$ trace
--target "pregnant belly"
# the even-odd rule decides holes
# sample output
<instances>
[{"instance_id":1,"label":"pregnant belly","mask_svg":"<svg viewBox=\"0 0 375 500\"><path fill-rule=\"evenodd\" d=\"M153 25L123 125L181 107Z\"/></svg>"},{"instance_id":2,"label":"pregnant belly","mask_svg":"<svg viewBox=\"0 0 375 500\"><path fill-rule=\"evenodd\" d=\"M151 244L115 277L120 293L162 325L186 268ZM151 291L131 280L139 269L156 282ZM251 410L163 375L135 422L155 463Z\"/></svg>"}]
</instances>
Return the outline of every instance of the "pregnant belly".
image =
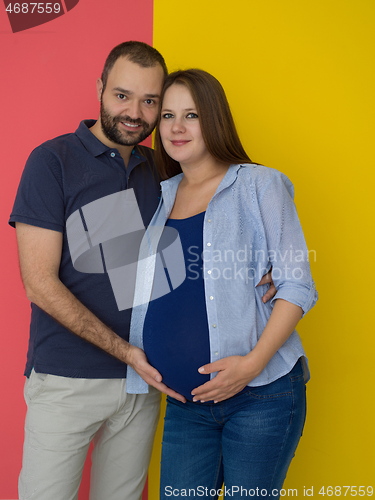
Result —
<instances>
[{"instance_id":1,"label":"pregnant belly","mask_svg":"<svg viewBox=\"0 0 375 500\"><path fill-rule=\"evenodd\" d=\"M209 380L209 375L203 375L198 372L198 368L210 362L208 330L205 315L203 320L196 315L184 315L181 310L175 315L169 311L168 315L160 314L160 309L156 307L155 313L150 307L145 320L143 339L145 353L151 365L155 367L161 374L165 384L188 399L192 400L191 391Z\"/></svg>"}]
</instances>

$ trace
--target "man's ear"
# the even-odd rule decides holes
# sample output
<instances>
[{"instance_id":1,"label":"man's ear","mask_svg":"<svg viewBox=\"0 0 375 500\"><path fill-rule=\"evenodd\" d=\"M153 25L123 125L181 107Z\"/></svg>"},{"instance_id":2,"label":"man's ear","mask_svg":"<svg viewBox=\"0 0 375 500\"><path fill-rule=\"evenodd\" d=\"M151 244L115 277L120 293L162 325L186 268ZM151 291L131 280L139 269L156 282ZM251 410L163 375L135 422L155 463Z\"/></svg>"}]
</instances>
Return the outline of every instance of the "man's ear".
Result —
<instances>
[{"instance_id":1,"label":"man's ear","mask_svg":"<svg viewBox=\"0 0 375 500\"><path fill-rule=\"evenodd\" d=\"M98 78L96 82L97 96L97 97L100 103L101 99L103 90L103 83L101 78Z\"/></svg>"}]
</instances>

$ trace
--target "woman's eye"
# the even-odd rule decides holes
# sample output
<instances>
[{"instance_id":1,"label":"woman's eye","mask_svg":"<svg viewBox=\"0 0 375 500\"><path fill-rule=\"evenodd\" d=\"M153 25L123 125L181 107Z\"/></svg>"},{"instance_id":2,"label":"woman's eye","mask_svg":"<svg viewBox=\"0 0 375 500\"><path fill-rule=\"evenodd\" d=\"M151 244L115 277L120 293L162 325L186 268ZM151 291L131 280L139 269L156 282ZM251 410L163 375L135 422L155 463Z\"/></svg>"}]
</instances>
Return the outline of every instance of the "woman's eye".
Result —
<instances>
[{"instance_id":1,"label":"woman's eye","mask_svg":"<svg viewBox=\"0 0 375 500\"><path fill-rule=\"evenodd\" d=\"M170 113L165 113L160 116L164 119L169 119L173 117L174 116Z\"/></svg>"},{"instance_id":2,"label":"woman's eye","mask_svg":"<svg viewBox=\"0 0 375 500\"><path fill-rule=\"evenodd\" d=\"M198 118L198 115L195 113L192 112L188 114L187 117L188 118Z\"/></svg>"}]
</instances>

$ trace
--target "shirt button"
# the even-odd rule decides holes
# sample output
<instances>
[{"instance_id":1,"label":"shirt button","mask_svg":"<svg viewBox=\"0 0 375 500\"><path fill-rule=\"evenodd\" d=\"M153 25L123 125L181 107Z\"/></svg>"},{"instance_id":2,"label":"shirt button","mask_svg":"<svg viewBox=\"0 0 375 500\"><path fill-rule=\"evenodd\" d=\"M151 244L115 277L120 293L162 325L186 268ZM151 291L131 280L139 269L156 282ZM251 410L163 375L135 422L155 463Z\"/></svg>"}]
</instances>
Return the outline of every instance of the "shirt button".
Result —
<instances>
[{"instance_id":1,"label":"shirt button","mask_svg":"<svg viewBox=\"0 0 375 500\"><path fill-rule=\"evenodd\" d=\"M210 270L208 270L207 273L210 274L213 272Z\"/></svg>"},{"instance_id":2,"label":"shirt button","mask_svg":"<svg viewBox=\"0 0 375 500\"><path fill-rule=\"evenodd\" d=\"M218 356L218 352L217 351L213 354L216 356Z\"/></svg>"},{"instance_id":3,"label":"shirt button","mask_svg":"<svg viewBox=\"0 0 375 500\"><path fill-rule=\"evenodd\" d=\"M212 327L215 328L218 326L216 324L212 324Z\"/></svg>"},{"instance_id":4,"label":"shirt button","mask_svg":"<svg viewBox=\"0 0 375 500\"><path fill-rule=\"evenodd\" d=\"M116 156L117 155L113 152L111 152L110 155L112 158Z\"/></svg>"},{"instance_id":5,"label":"shirt button","mask_svg":"<svg viewBox=\"0 0 375 500\"><path fill-rule=\"evenodd\" d=\"M210 241L209 243L208 241L207 246L210 247L211 245Z\"/></svg>"},{"instance_id":6,"label":"shirt button","mask_svg":"<svg viewBox=\"0 0 375 500\"><path fill-rule=\"evenodd\" d=\"M215 298L212 296L210 296L209 299L212 300Z\"/></svg>"},{"instance_id":7,"label":"shirt button","mask_svg":"<svg viewBox=\"0 0 375 500\"><path fill-rule=\"evenodd\" d=\"M210 219L208 219L207 222L211 223L213 221Z\"/></svg>"}]
</instances>

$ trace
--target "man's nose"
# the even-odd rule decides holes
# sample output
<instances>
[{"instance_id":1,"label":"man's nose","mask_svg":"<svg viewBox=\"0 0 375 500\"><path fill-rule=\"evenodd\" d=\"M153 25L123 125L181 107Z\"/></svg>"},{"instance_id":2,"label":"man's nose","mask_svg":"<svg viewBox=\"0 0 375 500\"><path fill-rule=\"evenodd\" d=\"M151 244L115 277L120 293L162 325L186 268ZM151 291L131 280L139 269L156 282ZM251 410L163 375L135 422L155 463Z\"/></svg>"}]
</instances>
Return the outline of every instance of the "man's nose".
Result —
<instances>
[{"instance_id":1,"label":"man's nose","mask_svg":"<svg viewBox=\"0 0 375 500\"><path fill-rule=\"evenodd\" d=\"M141 116L141 107L139 102L135 100L132 100L127 102L126 112L130 118L134 119L135 120L140 118Z\"/></svg>"}]
</instances>

